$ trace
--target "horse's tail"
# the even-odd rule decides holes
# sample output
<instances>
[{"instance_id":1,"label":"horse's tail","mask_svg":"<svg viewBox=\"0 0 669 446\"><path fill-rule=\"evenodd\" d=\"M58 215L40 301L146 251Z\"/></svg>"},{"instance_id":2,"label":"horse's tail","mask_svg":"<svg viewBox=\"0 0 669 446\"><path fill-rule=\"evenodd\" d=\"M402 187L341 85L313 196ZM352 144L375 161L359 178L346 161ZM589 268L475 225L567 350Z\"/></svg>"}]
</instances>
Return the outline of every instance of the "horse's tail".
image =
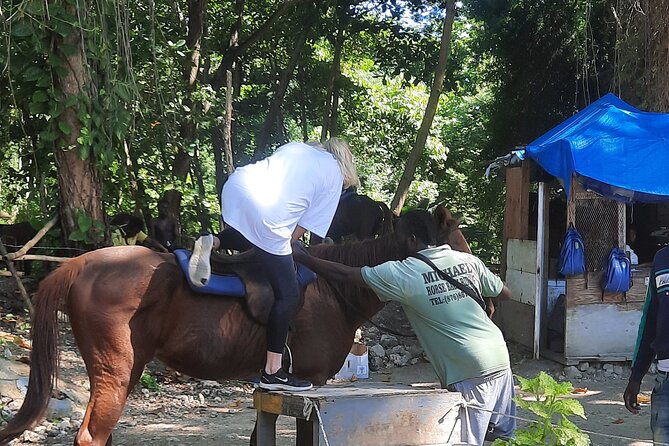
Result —
<instances>
[{"instance_id":1,"label":"horse's tail","mask_svg":"<svg viewBox=\"0 0 669 446\"><path fill-rule=\"evenodd\" d=\"M383 219L380 223L378 231L378 236L382 236L387 235L393 232L393 223L394 215L390 209L385 203L381 202L377 202L381 210L383 215Z\"/></svg>"},{"instance_id":2,"label":"horse's tail","mask_svg":"<svg viewBox=\"0 0 669 446\"><path fill-rule=\"evenodd\" d=\"M34 300L35 304L31 333L32 340L31 365L27 393L18 413L14 416L0 433L0 446L4 446L40 421L46 412L53 388L57 379L59 354L58 345L59 338L58 323L58 312L62 301L69 293L70 288L85 263L79 259L73 259L49 275L41 282Z\"/></svg>"}]
</instances>

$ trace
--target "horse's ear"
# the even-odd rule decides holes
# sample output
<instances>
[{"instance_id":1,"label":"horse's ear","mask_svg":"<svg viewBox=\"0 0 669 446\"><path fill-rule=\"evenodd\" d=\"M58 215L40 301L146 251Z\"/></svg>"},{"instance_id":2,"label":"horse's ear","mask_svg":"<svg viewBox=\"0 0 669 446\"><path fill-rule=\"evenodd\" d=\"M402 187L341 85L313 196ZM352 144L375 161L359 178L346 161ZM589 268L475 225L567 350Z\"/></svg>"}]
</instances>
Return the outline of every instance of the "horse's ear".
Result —
<instances>
[{"instance_id":1,"label":"horse's ear","mask_svg":"<svg viewBox=\"0 0 669 446\"><path fill-rule=\"evenodd\" d=\"M455 218L454 220L452 213L443 205L439 204L434 211L434 216L436 221L439 228L445 228L452 229L454 225L456 228L459 224Z\"/></svg>"},{"instance_id":2,"label":"horse's ear","mask_svg":"<svg viewBox=\"0 0 669 446\"><path fill-rule=\"evenodd\" d=\"M435 208L434 214L438 221L442 221L446 220L451 219L453 218L451 213L444 205L440 204Z\"/></svg>"}]
</instances>

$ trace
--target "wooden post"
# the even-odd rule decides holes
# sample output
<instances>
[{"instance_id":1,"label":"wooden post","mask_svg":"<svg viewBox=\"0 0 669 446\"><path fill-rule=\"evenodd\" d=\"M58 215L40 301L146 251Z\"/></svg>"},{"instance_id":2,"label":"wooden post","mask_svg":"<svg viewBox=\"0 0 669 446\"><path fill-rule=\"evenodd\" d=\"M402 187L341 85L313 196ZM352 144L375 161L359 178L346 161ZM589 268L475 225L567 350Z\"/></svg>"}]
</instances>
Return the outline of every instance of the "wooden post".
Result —
<instances>
[{"instance_id":1,"label":"wooden post","mask_svg":"<svg viewBox=\"0 0 669 446\"><path fill-rule=\"evenodd\" d=\"M506 270L507 240L510 238L528 240L529 205L529 187L530 183L529 179L530 175L529 162L525 161L519 168L510 168L506 170L506 200L504 218L504 226L502 250L501 263L501 273L503 280L506 275Z\"/></svg>"}]
</instances>

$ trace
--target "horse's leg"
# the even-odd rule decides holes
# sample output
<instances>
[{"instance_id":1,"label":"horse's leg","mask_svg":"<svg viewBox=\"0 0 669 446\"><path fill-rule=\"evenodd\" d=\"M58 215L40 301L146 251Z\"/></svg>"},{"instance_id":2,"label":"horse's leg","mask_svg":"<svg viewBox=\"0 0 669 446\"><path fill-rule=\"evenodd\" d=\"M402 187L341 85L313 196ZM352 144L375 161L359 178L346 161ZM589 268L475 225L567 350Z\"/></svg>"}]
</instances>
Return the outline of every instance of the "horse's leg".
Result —
<instances>
[{"instance_id":1,"label":"horse's leg","mask_svg":"<svg viewBox=\"0 0 669 446\"><path fill-rule=\"evenodd\" d=\"M74 442L75 446L112 446L111 434L121 415L128 396L130 392L138 381L144 368L145 362L133 364L132 359L126 360L119 359L112 367L105 370L98 364L92 368L89 376L91 383L91 396L80 428Z\"/></svg>"},{"instance_id":2,"label":"horse's leg","mask_svg":"<svg viewBox=\"0 0 669 446\"><path fill-rule=\"evenodd\" d=\"M139 379L147 362L153 357L150 346L137 342L133 342L131 333L124 331L112 330L97 334L110 343L102 346L95 345L95 341L79 342L80 351L86 364L90 382L90 399L82 423L74 442L74 446L111 446L111 433L119 420L129 394Z\"/></svg>"}]
</instances>

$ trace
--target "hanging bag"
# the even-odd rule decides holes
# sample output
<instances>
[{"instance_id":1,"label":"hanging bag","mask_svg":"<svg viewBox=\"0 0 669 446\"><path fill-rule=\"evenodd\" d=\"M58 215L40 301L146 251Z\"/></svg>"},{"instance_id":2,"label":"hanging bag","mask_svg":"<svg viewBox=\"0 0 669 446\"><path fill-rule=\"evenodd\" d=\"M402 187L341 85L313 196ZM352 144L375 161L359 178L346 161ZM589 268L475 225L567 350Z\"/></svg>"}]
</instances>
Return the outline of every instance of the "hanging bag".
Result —
<instances>
[{"instance_id":1,"label":"hanging bag","mask_svg":"<svg viewBox=\"0 0 669 446\"><path fill-rule=\"evenodd\" d=\"M611 250L608 258L606 271L602 278L602 288L603 292L610 292L615 293L626 292L630 289L631 279L631 266L630 261L623 249L616 247Z\"/></svg>"},{"instance_id":2,"label":"hanging bag","mask_svg":"<svg viewBox=\"0 0 669 446\"><path fill-rule=\"evenodd\" d=\"M579 275L585 273L585 259L583 239L572 223L570 222L560 254L560 273L566 277Z\"/></svg>"}]
</instances>

